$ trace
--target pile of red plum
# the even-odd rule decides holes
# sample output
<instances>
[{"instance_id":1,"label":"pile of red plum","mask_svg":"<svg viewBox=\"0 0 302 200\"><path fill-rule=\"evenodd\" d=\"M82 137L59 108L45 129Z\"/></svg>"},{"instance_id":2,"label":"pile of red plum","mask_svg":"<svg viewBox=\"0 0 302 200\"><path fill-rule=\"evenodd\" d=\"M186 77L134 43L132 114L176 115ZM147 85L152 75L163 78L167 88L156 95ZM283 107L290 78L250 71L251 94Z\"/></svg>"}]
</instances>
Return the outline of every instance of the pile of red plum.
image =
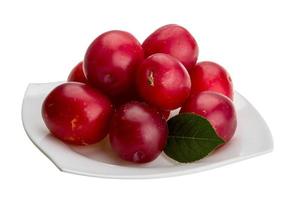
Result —
<instances>
[{"instance_id":1,"label":"pile of red plum","mask_svg":"<svg viewBox=\"0 0 302 200\"><path fill-rule=\"evenodd\" d=\"M118 30L108 31L98 36L89 46L82 62L74 67L68 77L68 81L54 88L46 97L42 106L42 117L47 127L52 134L63 142L74 145L88 145L97 143L108 135L112 149L120 158L130 162L141 163L149 162L157 158L165 147L169 133L167 122L171 110L180 109L179 113L194 113L207 119L215 130L217 135L225 142L229 141L234 134L237 125L235 109L233 103L233 85L229 74L223 67L216 63L208 61L197 62L199 52L197 42L186 28L174 24L170 24L159 28L146 38L142 44L129 32Z\"/></svg>"}]
</instances>

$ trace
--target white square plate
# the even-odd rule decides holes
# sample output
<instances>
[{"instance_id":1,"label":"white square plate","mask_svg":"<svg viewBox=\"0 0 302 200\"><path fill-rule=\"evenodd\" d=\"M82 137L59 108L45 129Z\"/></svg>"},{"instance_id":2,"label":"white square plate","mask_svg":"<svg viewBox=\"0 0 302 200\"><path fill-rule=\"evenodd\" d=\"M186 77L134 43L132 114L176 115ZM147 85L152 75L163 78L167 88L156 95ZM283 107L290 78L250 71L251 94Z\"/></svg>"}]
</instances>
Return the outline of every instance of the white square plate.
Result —
<instances>
[{"instance_id":1,"label":"white square plate","mask_svg":"<svg viewBox=\"0 0 302 200\"><path fill-rule=\"evenodd\" d=\"M234 100L237 114L238 126L234 138L228 143L207 157L199 161L188 164L184 164L178 163L170 159L163 153L155 160L146 164L133 164L121 160L112 152L109 144L107 138L97 144L88 146L74 146L65 144L51 135L44 124L41 114L41 108L43 100L51 90L62 82L54 83L30 84L27 89L23 100L22 113L23 126L29 138L61 171L90 176L113 178L151 178L173 176L203 171L266 153L271 152L273 148L273 142L271 134L268 127L263 119L253 106L242 96L236 92Z\"/></svg>"}]
</instances>

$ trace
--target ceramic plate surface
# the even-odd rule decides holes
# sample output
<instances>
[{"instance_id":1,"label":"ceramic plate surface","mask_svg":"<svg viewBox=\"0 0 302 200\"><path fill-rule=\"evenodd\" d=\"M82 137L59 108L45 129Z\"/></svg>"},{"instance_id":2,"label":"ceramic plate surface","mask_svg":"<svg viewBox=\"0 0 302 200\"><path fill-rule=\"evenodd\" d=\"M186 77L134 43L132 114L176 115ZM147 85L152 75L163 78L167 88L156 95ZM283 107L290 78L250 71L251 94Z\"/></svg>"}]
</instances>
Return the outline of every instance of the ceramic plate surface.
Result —
<instances>
[{"instance_id":1,"label":"ceramic plate surface","mask_svg":"<svg viewBox=\"0 0 302 200\"><path fill-rule=\"evenodd\" d=\"M235 135L231 141L209 156L199 161L188 164L180 164L170 159L163 153L155 160L146 164L133 164L120 160L112 151L107 138L97 144L88 146L77 146L67 145L51 135L43 122L41 114L41 108L43 100L51 90L62 82L54 83L30 84L27 89L24 97L22 109L22 115L23 125L28 136L35 145L62 171L83 175L112 178L151 178L173 176L203 171L266 153L271 152L273 148L273 142L271 134L267 125L260 115L250 103L242 96L239 93L235 92L234 103L236 108L238 124Z\"/></svg>"}]
</instances>

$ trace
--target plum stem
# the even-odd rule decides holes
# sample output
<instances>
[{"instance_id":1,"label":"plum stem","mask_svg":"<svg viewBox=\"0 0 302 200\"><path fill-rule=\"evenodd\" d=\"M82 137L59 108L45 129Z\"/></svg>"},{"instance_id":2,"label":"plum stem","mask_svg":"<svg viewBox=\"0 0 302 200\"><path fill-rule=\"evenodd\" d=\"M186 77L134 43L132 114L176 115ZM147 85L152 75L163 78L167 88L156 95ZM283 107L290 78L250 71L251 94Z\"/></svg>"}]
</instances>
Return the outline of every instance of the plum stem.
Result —
<instances>
[{"instance_id":1,"label":"plum stem","mask_svg":"<svg viewBox=\"0 0 302 200\"><path fill-rule=\"evenodd\" d=\"M154 86L154 78L152 70L151 73L150 71L147 77L148 84L151 86Z\"/></svg>"}]
</instances>

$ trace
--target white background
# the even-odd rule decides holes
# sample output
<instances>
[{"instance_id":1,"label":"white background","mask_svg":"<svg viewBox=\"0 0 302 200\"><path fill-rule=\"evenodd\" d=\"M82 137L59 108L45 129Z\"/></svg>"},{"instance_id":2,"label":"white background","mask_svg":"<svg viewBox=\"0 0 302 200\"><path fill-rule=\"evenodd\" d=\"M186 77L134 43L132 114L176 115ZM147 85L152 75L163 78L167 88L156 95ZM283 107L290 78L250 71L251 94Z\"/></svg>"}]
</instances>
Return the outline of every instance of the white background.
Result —
<instances>
[{"instance_id":1,"label":"white background","mask_svg":"<svg viewBox=\"0 0 302 200\"><path fill-rule=\"evenodd\" d=\"M1 127L0 132L0 199L106 199L110 198L125 199L154 199L158 198L169 199L207 199L211 198L224 199L301 199L302 157L301 107L302 65L302 7L298 1L209 1L205 2L189 0L177 1L125 1L69 1L6 1L0 0L0 123ZM200 51L199 60L211 60L220 63L230 72L236 89L249 99L264 117L270 127L274 138L275 148L272 153L201 173L170 178L143 180L118 180L94 178L62 173L30 142L23 129L21 119L21 103L27 84L31 82L48 82L65 80L71 68L81 60L89 43L102 32L113 29L120 29L130 31L141 41L155 29L168 23L177 23L189 29L199 43Z\"/></svg>"}]
</instances>

